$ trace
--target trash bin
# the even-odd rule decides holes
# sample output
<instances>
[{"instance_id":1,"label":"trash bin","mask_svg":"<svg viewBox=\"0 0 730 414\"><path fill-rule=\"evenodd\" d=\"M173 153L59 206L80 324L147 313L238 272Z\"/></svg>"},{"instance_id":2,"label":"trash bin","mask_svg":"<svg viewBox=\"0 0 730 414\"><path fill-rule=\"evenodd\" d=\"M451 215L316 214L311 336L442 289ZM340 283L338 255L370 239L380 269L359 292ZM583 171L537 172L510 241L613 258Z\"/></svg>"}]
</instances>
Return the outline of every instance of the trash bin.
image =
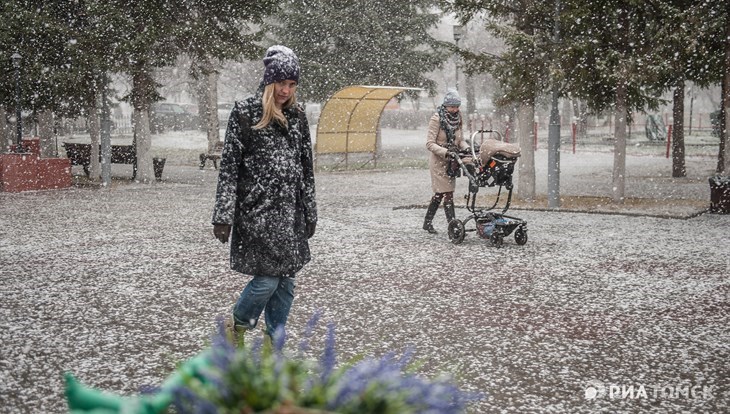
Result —
<instances>
[{"instance_id":1,"label":"trash bin","mask_svg":"<svg viewBox=\"0 0 730 414\"><path fill-rule=\"evenodd\" d=\"M153 167L155 176L157 181L161 181L166 158L155 158L157 157L153 158Z\"/></svg>"},{"instance_id":2,"label":"trash bin","mask_svg":"<svg viewBox=\"0 0 730 414\"><path fill-rule=\"evenodd\" d=\"M715 213L726 214L730 214L730 176L718 176L709 177L709 181L711 193L711 197L710 212Z\"/></svg>"}]
</instances>

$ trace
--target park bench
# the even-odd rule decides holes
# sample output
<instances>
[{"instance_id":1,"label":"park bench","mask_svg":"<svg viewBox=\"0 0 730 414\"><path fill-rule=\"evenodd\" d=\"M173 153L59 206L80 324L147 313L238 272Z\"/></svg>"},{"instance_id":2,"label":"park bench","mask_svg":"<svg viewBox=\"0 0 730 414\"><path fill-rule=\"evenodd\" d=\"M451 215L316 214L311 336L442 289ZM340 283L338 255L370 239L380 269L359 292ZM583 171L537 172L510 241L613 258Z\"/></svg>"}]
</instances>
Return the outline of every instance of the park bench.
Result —
<instances>
[{"instance_id":1,"label":"park bench","mask_svg":"<svg viewBox=\"0 0 730 414\"><path fill-rule=\"evenodd\" d=\"M71 160L71 164L82 166L85 174L89 176L89 168L91 161L91 144L77 143L69 143L63 143L67 157ZM136 174L136 152L133 145L111 145L111 163L122 164L133 164L133 179ZM101 148L100 150L100 158L101 156Z\"/></svg>"},{"instance_id":2,"label":"park bench","mask_svg":"<svg viewBox=\"0 0 730 414\"><path fill-rule=\"evenodd\" d=\"M71 165L78 165L82 166L87 177L89 176L89 165L91 165L91 144L81 144L69 142L64 142L63 146L66 151L66 156L71 161ZM112 145L112 153L111 160L112 164L132 164L132 180L137 176L137 153L133 145ZM162 171L165 167L165 158L153 158L152 160L156 180L162 180ZM101 159L101 148L99 148L99 156Z\"/></svg>"},{"instance_id":3,"label":"park bench","mask_svg":"<svg viewBox=\"0 0 730 414\"><path fill-rule=\"evenodd\" d=\"M221 157L224 141L218 141L214 147L213 151L206 153L200 153L200 168L202 171L205 167L207 160L211 160L215 169L218 168L217 164Z\"/></svg>"}]
</instances>

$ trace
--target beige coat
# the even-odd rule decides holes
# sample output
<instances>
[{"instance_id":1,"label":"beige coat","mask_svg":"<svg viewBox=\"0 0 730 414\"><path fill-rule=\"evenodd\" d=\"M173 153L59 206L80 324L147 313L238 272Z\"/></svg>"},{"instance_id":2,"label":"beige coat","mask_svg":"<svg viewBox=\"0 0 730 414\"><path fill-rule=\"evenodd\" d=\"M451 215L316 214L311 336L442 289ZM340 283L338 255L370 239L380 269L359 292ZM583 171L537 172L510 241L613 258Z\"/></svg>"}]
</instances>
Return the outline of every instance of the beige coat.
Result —
<instances>
[{"instance_id":1,"label":"beige coat","mask_svg":"<svg viewBox=\"0 0 730 414\"><path fill-rule=\"evenodd\" d=\"M455 188L456 179L446 175L447 161L446 162L447 147L447 137L445 132L440 127L439 116L436 112L431 118L429 122L426 147L431 153L429 161L429 165L431 177L432 191L435 193L454 192ZM455 130L455 143L459 149L465 149L469 147L463 139L463 134L461 128Z\"/></svg>"}]
</instances>

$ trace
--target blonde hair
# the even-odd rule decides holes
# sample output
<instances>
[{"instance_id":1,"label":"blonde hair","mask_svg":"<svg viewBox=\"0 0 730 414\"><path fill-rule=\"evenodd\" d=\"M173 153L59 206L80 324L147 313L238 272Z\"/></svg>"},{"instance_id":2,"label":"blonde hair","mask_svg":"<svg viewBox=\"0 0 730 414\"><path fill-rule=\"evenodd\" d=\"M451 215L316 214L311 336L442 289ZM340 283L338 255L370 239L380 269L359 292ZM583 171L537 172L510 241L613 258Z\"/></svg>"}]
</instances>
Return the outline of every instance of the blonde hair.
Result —
<instances>
[{"instance_id":1,"label":"blonde hair","mask_svg":"<svg viewBox=\"0 0 730 414\"><path fill-rule=\"evenodd\" d=\"M263 114L261 120L252 128L257 129L263 129L270 125L273 120L285 127L288 127L288 123L281 109L276 107L274 98L275 84L272 83L265 86L262 98ZM296 104L296 97L293 93L288 100L283 104L283 108L288 108Z\"/></svg>"}]
</instances>

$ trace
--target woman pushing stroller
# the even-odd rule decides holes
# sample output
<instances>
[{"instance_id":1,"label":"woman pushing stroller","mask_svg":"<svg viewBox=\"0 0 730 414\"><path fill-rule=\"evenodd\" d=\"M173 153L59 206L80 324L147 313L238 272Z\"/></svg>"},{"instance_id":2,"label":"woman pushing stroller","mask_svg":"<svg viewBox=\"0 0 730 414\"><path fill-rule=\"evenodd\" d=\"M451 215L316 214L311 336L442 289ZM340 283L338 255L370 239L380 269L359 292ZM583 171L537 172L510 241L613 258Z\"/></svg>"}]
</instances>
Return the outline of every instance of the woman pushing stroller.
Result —
<instances>
[{"instance_id":1,"label":"woman pushing stroller","mask_svg":"<svg viewBox=\"0 0 730 414\"><path fill-rule=\"evenodd\" d=\"M429 204L424 222L423 229L433 234L437 233L433 226L433 220L441 202L443 200L447 223L455 218L453 199L453 193L455 189L456 178L459 174L459 167L450 168L451 160L450 153L455 153L470 148L463 138L462 127L463 123L460 111L461 99L456 90L449 90L437 111L431 118L429 122L426 147L431 153L429 161L429 165L433 195Z\"/></svg>"}]
</instances>

